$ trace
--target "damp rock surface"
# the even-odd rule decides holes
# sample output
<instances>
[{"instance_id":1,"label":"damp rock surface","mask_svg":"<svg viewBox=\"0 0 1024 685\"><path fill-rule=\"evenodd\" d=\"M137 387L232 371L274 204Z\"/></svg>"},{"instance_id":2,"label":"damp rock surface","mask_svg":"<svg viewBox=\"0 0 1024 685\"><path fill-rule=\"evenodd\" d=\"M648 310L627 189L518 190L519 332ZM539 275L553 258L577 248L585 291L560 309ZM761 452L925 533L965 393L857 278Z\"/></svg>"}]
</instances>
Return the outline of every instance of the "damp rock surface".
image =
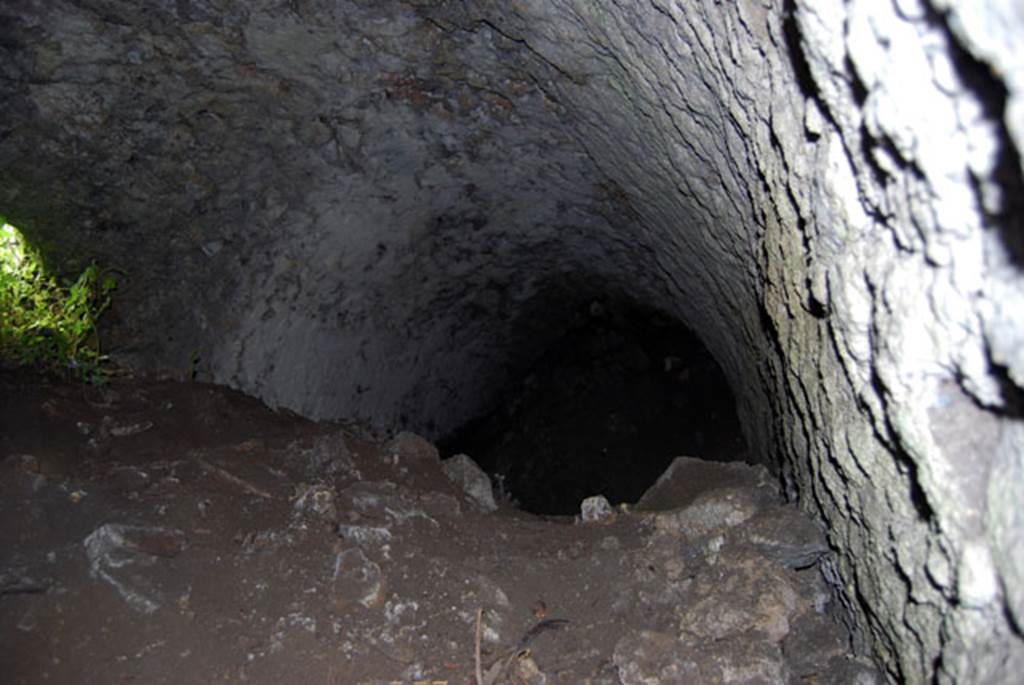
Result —
<instances>
[{"instance_id":1,"label":"damp rock surface","mask_svg":"<svg viewBox=\"0 0 1024 685\"><path fill-rule=\"evenodd\" d=\"M783 546L787 532L771 525L753 537L743 530L782 507L751 485L753 506L744 524L724 520L695 529L665 530L655 519L676 510L651 513L620 508L610 517L535 517L509 507L481 507L475 480L451 479L432 444L410 432L385 442L352 425L320 424L273 412L231 391L201 384L121 382L99 390L2 376L4 429L0 446L0 661L6 683L201 682L445 683L474 685L477 657L488 684L586 683L611 685L649 683L881 683L868 663L854 658L827 584L814 564L794 571L762 551L766 536ZM91 438L98 424L126 425L149 422L147 432ZM707 492L709 500L736 495L738 487ZM854 675L835 680L837 662ZM680 499L682 514L702 506ZM456 474L473 473L467 456ZM710 464L732 475L741 467ZM788 507L793 520L810 521Z\"/></svg>"}]
</instances>

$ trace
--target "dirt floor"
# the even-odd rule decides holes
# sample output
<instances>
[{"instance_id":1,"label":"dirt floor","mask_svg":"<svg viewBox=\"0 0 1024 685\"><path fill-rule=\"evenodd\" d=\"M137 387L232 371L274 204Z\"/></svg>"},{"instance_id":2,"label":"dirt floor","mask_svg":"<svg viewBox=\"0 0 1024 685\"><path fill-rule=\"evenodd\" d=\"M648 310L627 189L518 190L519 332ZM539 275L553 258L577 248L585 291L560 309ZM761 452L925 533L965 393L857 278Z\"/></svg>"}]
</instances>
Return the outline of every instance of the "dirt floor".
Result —
<instances>
[{"instance_id":1,"label":"dirt floor","mask_svg":"<svg viewBox=\"0 0 1024 685\"><path fill-rule=\"evenodd\" d=\"M492 500L490 486L470 461L441 462L434 446L408 433L383 442L354 427L311 423L228 390L204 384L123 380L103 388L63 385L5 371L0 377L0 680L6 683L386 683L448 684L873 683L879 680L869 665L854 658L818 566L827 549L821 530L793 508L779 504L773 481L762 468L679 459L635 507L610 507L590 500L579 517L538 517Z\"/></svg>"}]
</instances>

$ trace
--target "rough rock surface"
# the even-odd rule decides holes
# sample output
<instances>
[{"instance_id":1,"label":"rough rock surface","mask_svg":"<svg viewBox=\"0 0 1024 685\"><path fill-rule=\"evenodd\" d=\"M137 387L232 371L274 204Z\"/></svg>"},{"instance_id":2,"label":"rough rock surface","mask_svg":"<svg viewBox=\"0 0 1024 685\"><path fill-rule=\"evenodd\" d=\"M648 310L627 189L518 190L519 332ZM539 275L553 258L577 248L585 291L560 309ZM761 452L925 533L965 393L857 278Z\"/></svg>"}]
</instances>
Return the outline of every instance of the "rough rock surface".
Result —
<instances>
[{"instance_id":1,"label":"rough rock surface","mask_svg":"<svg viewBox=\"0 0 1024 685\"><path fill-rule=\"evenodd\" d=\"M620 511L589 524L569 517L535 517L507 507L488 512L448 477L429 442L408 432L385 444L358 431L273 413L232 391L199 384L125 382L83 397L82 389L8 378L0 375L0 629L3 683L113 683L310 682L344 685L424 684L475 685L477 653L488 685L687 683L879 683L880 675L851 654L850 638L819 567L792 570L764 555L743 526L711 525L701 531L665 531L654 522L659 513ZM142 422L150 428L130 435L96 434L96 426L125 427ZM782 506L777 495L762 511ZM810 524L791 504L791 515ZM840 663L848 676L833 677ZM747 522L760 521L761 508Z\"/></svg>"},{"instance_id":2,"label":"rough rock surface","mask_svg":"<svg viewBox=\"0 0 1024 685\"><path fill-rule=\"evenodd\" d=\"M468 496L486 511L494 511L497 507L494 496L493 488L489 477L468 455L460 454L445 460L442 464L442 469L452 482L459 486Z\"/></svg>"},{"instance_id":3,"label":"rough rock surface","mask_svg":"<svg viewBox=\"0 0 1024 685\"><path fill-rule=\"evenodd\" d=\"M1024 147L1024 72L1019 44L1024 18L1014 0L955 3L945 0L744 0L737 2L526 0L510 3L195 0L159 3L0 0L0 207L60 264L92 255L126 271L116 343L125 363L185 371L197 351L207 375L315 417L355 417L438 436L487 405L498 388L556 335L572 306L598 295L641 301L691 326L713 351L736 392L748 445L763 446L789 497L822 517L837 558L826 562L870 648L895 681L1012 682L1024 668L1024 514L1019 506L1024 485L1024 313L1021 151Z\"/></svg>"}]
</instances>

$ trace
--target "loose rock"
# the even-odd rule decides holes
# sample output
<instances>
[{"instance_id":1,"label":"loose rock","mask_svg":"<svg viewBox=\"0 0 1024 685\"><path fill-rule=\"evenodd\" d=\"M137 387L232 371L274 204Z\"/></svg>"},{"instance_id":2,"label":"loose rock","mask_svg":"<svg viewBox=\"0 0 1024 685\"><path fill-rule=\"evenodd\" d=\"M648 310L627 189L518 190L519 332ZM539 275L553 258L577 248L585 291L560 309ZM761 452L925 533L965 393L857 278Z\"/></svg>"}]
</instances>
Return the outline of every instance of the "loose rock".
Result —
<instances>
[{"instance_id":1,"label":"loose rock","mask_svg":"<svg viewBox=\"0 0 1024 685\"><path fill-rule=\"evenodd\" d=\"M414 433L408 432L401 432L385 445L385 453L396 458L401 462L434 464L440 462L440 456L436 447L424 438Z\"/></svg>"},{"instance_id":2,"label":"loose rock","mask_svg":"<svg viewBox=\"0 0 1024 685\"><path fill-rule=\"evenodd\" d=\"M809 517L792 506L775 506L762 511L745 525L739 533L765 556L789 568L800 569L811 566L830 549L821 530Z\"/></svg>"},{"instance_id":3,"label":"loose rock","mask_svg":"<svg viewBox=\"0 0 1024 685\"><path fill-rule=\"evenodd\" d=\"M457 485L474 501L486 511L493 511L497 509L491 481L487 475L468 455L458 454L442 462L442 468L449 479Z\"/></svg>"},{"instance_id":4,"label":"loose rock","mask_svg":"<svg viewBox=\"0 0 1024 685\"><path fill-rule=\"evenodd\" d=\"M597 495L585 498L581 504L581 519L583 523L589 523L608 522L615 519L615 513L607 499L602 495Z\"/></svg>"}]
</instances>

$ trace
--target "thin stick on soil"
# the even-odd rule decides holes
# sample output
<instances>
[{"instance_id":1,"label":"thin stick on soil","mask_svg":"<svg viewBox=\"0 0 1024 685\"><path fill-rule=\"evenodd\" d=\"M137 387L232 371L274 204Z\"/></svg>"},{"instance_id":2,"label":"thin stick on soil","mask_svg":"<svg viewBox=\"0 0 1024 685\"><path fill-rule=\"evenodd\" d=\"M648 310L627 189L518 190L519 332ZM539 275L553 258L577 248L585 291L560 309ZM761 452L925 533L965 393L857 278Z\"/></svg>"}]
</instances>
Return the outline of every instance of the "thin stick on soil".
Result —
<instances>
[{"instance_id":1,"label":"thin stick on soil","mask_svg":"<svg viewBox=\"0 0 1024 685\"><path fill-rule=\"evenodd\" d=\"M484 685L481 667L481 653L480 649L481 641L481 632L482 608L478 608L476 616L475 645L475 673L477 685Z\"/></svg>"}]
</instances>

